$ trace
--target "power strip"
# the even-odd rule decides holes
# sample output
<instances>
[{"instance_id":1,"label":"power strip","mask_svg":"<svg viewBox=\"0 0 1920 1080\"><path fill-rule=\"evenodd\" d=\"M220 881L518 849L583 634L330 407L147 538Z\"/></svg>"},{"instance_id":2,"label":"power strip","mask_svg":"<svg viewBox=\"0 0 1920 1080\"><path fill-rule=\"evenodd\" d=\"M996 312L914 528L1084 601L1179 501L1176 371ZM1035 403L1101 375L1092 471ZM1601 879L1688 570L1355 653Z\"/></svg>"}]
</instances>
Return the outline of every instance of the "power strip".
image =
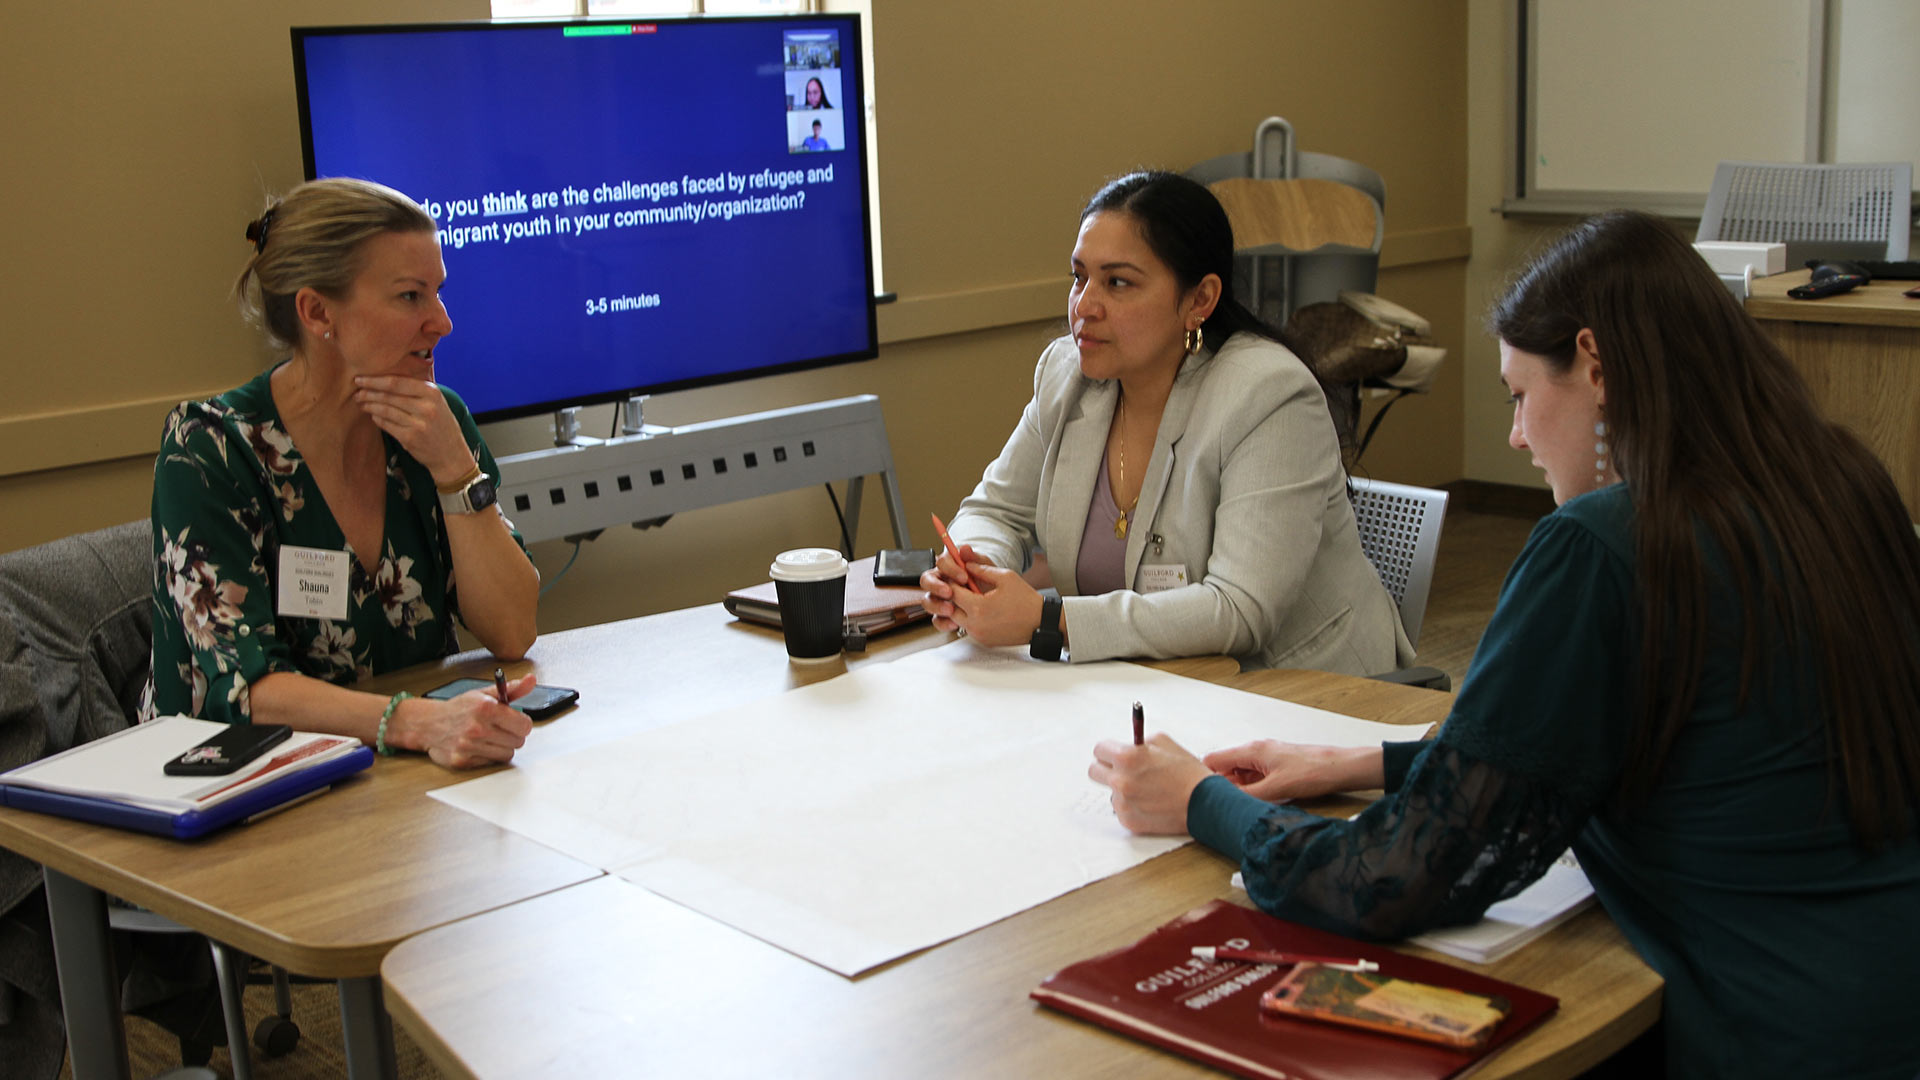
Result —
<instances>
[{"instance_id":1,"label":"power strip","mask_svg":"<svg viewBox=\"0 0 1920 1080\"><path fill-rule=\"evenodd\" d=\"M677 513L841 480L850 480L845 510L850 534L857 530L861 489L866 475L881 476L896 547L910 547L879 401L875 395L858 396L693 424L602 441L592 440L500 458L500 504L528 541L575 536L622 524L645 524Z\"/></svg>"}]
</instances>

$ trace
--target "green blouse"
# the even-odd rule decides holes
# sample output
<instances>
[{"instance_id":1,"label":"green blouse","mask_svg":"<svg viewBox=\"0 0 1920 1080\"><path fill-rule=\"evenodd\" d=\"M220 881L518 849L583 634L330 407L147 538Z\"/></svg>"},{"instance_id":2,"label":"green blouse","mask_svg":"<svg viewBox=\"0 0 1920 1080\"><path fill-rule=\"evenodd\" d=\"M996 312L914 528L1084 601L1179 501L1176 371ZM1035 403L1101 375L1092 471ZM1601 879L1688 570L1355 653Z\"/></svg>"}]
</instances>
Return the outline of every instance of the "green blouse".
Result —
<instances>
[{"instance_id":1,"label":"green blouse","mask_svg":"<svg viewBox=\"0 0 1920 1080\"><path fill-rule=\"evenodd\" d=\"M156 566L153 596L153 665L141 717L182 714L231 722L250 721L249 686L272 672L293 672L341 684L457 652L453 620L459 610L451 552L443 531L436 487L429 471L387 436L387 500L383 544L376 570L370 574L352 550L297 449L283 427L269 388L270 371L209 401L184 403L169 415L156 462L152 514ZM347 617L341 620L280 615L276 598L282 545L348 552L350 569ZM463 402L451 390L441 389L482 469L496 478L500 472Z\"/></svg>"},{"instance_id":2,"label":"green blouse","mask_svg":"<svg viewBox=\"0 0 1920 1080\"><path fill-rule=\"evenodd\" d=\"M1540 522L1514 565L1446 723L1432 743L1390 747L1385 755L1388 795L1348 822L1257 801L1220 776L1206 779L1188 802L1192 835L1241 861L1250 898L1269 913L1355 936L1388 940L1470 920L1530 883L1571 844L1604 907L1648 964L1663 976L1668 1074L1677 1077L1820 1076L1912 1080L1920 1070L1920 1030L1901 984L1920 964L1920 836L1914 831L1874 852L1855 844L1840 792L1827 789L1829 746L1812 644L1770 633L1762 666L1744 699L1740 693L1744 610L1716 548L1708 545L1710 627L1698 698L1645 805L1625 805L1614 795L1630 751L1639 630L1633 502L1626 486L1615 485L1572 499Z\"/></svg>"}]
</instances>

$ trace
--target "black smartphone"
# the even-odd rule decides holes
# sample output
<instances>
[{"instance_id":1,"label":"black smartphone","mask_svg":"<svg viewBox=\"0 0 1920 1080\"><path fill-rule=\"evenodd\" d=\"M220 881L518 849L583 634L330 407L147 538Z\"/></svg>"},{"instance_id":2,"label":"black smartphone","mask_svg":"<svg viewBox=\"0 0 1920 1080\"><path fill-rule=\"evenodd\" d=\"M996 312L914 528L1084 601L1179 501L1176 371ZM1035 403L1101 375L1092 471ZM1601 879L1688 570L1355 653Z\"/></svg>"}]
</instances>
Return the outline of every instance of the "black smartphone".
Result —
<instances>
[{"instance_id":1,"label":"black smartphone","mask_svg":"<svg viewBox=\"0 0 1920 1080\"><path fill-rule=\"evenodd\" d=\"M887 586L917 586L922 574L934 567L935 555L933 549L881 549L876 556L873 580L876 585Z\"/></svg>"},{"instance_id":2,"label":"black smartphone","mask_svg":"<svg viewBox=\"0 0 1920 1080\"><path fill-rule=\"evenodd\" d=\"M579 694L573 689L537 684L531 691L511 703L512 707L525 713L533 720L546 719L576 702ZM475 678L459 678L430 691L424 696L434 699L449 699L474 689L485 689L492 693L495 684L490 680Z\"/></svg>"},{"instance_id":3,"label":"black smartphone","mask_svg":"<svg viewBox=\"0 0 1920 1080\"><path fill-rule=\"evenodd\" d=\"M163 770L167 775L184 776L222 775L231 773L291 736L291 726L270 724L233 724L177 757L166 762Z\"/></svg>"}]
</instances>

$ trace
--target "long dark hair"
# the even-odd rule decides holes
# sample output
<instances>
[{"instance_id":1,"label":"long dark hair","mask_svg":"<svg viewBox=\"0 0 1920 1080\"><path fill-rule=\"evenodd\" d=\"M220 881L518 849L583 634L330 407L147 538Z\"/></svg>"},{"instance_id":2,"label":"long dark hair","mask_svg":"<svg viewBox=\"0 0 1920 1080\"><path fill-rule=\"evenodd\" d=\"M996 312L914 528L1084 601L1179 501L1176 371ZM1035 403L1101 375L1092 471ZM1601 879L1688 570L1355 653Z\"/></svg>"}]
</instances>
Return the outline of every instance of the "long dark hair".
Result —
<instances>
[{"instance_id":1,"label":"long dark hair","mask_svg":"<svg viewBox=\"0 0 1920 1080\"><path fill-rule=\"evenodd\" d=\"M1650 792L1697 699L1711 627L1705 543L1723 555L1743 607L1740 700L1759 679L1793 677L1762 666L1768 645L1802 643L1820 681L1831 791L1843 793L1854 834L1869 847L1909 831L1920 782L1920 545L1890 474L1858 438L1820 415L1800 374L1688 245L1663 221L1638 212L1614 212L1587 220L1550 246L1526 268L1488 317L1489 330L1512 348L1540 356L1562 374L1573 362L1579 330L1592 329L1600 361L1613 462L1632 495L1636 522L1637 604L1643 630L1637 717L1621 794L1632 801Z\"/></svg>"},{"instance_id":2,"label":"long dark hair","mask_svg":"<svg viewBox=\"0 0 1920 1080\"><path fill-rule=\"evenodd\" d=\"M1243 331L1278 342L1299 354L1283 332L1258 318L1234 298L1232 225L1218 200L1204 185L1174 172L1143 169L1110 181L1092 196L1080 215L1081 222L1095 213L1113 211L1125 212L1137 222L1148 246L1174 273L1183 290L1194 288L1208 273L1218 275L1223 289L1218 304L1201 328L1206 346L1217 351L1232 334Z\"/></svg>"}]
</instances>

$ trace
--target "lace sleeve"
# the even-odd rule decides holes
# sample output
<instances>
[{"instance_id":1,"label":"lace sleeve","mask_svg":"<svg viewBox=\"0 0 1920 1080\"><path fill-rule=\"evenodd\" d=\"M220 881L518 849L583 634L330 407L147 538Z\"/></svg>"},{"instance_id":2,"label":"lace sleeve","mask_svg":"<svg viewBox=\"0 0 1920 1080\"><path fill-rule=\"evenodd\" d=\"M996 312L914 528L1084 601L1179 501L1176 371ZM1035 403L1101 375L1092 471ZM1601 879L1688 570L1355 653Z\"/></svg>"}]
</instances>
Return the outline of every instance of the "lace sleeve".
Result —
<instances>
[{"instance_id":1,"label":"lace sleeve","mask_svg":"<svg viewBox=\"0 0 1920 1080\"><path fill-rule=\"evenodd\" d=\"M1543 874L1566 848L1593 809L1558 786L1507 771L1473 757L1443 740L1428 748L1399 791L1378 801L1352 821L1330 820L1282 805L1261 819L1247 834L1243 867L1250 897L1265 912L1361 939L1394 940L1437 927L1474 921L1494 902L1509 897Z\"/></svg>"}]
</instances>

